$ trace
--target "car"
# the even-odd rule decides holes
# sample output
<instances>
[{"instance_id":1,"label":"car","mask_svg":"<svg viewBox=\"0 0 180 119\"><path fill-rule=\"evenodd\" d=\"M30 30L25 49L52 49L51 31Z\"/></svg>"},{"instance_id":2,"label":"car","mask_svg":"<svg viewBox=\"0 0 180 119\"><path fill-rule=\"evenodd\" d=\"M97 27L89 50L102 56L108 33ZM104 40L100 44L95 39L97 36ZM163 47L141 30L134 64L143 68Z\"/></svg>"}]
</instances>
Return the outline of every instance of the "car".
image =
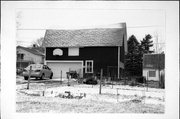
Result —
<instances>
[{"instance_id":1,"label":"car","mask_svg":"<svg viewBox=\"0 0 180 119\"><path fill-rule=\"evenodd\" d=\"M53 73L50 68L46 65L42 64L30 64L29 66L25 68L22 74L23 75L25 80L28 80L29 75L30 67L32 67L31 74L30 78L31 77L38 79L38 78L41 79L49 78L52 79L53 75Z\"/></svg>"}]
</instances>

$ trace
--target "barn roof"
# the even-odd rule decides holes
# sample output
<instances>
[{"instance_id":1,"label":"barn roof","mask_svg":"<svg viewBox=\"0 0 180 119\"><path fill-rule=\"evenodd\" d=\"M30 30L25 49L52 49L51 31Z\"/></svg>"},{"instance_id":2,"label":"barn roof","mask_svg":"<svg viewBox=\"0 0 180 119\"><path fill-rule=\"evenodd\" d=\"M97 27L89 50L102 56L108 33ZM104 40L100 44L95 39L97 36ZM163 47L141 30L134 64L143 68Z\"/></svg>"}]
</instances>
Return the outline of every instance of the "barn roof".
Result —
<instances>
[{"instance_id":1,"label":"barn roof","mask_svg":"<svg viewBox=\"0 0 180 119\"><path fill-rule=\"evenodd\" d=\"M122 46L123 37L126 37L126 32L124 28L96 28L94 29L87 29L69 30L46 30L45 37L43 42L43 46L46 47L76 47L95 46Z\"/></svg>"}]
</instances>

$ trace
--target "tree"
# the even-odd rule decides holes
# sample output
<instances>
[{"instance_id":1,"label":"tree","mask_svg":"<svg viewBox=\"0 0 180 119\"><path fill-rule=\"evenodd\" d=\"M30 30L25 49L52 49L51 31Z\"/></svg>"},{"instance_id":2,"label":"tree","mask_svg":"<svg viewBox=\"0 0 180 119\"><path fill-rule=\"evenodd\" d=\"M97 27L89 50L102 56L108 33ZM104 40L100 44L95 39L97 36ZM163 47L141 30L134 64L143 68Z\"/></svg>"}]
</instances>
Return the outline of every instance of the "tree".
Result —
<instances>
[{"instance_id":1,"label":"tree","mask_svg":"<svg viewBox=\"0 0 180 119\"><path fill-rule=\"evenodd\" d=\"M151 40L152 38L153 37L149 34L144 36L146 37L144 38L143 39L141 42L140 48L141 46L140 50L144 51L142 52L145 53L152 53L155 51L151 51L150 48L151 47L153 46L153 41Z\"/></svg>"},{"instance_id":2,"label":"tree","mask_svg":"<svg viewBox=\"0 0 180 119\"><path fill-rule=\"evenodd\" d=\"M130 76L142 76L142 72L143 60L143 54L147 53L151 53L154 51L150 51L150 47L154 46L152 45L153 41L151 41L152 36L148 34L144 37L140 44L134 35L132 35L130 36L127 42L128 46L128 52L126 56L125 63L125 70L126 74L128 74Z\"/></svg>"},{"instance_id":3,"label":"tree","mask_svg":"<svg viewBox=\"0 0 180 119\"><path fill-rule=\"evenodd\" d=\"M32 46L38 47L42 47L42 42L43 44L44 37L40 37L42 38L39 38L35 41L32 43Z\"/></svg>"},{"instance_id":4,"label":"tree","mask_svg":"<svg viewBox=\"0 0 180 119\"><path fill-rule=\"evenodd\" d=\"M139 49L140 44L134 35L130 36L127 42L128 44L128 52L126 56L125 63L125 69L128 74L128 75L133 76L142 75L142 60Z\"/></svg>"}]
</instances>

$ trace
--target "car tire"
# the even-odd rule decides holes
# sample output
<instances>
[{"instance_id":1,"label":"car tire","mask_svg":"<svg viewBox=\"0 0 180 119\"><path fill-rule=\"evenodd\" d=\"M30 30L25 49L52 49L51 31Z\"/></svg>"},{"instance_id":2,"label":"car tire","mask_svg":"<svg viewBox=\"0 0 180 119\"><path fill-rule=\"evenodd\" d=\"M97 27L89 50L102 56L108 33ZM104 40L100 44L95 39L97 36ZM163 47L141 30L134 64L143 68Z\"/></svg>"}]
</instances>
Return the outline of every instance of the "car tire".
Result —
<instances>
[{"instance_id":1,"label":"car tire","mask_svg":"<svg viewBox=\"0 0 180 119\"><path fill-rule=\"evenodd\" d=\"M28 80L28 77L24 77L24 80Z\"/></svg>"},{"instance_id":2,"label":"car tire","mask_svg":"<svg viewBox=\"0 0 180 119\"><path fill-rule=\"evenodd\" d=\"M41 74L43 75L39 78L42 80L45 78L44 74Z\"/></svg>"},{"instance_id":3,"label":"car tire","mask_svg":"<svg viewBox=\"0 0 180 119\"><path fill-rule=\"evenodd\" d=\"M51 80L53 76L53 73L51 73L50 78Z\"/></svg>"}]
</instances>

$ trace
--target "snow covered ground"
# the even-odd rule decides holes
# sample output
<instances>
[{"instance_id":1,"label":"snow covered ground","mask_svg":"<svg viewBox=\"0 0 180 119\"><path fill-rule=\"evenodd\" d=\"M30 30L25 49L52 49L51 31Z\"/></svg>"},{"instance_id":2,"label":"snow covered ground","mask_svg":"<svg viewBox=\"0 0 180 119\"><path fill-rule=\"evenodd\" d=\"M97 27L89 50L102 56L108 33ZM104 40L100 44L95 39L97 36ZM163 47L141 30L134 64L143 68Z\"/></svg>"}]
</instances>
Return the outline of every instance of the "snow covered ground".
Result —
<instances>
[{"instance_id":1,"label":"snow covered ground","mask_svg":"<svg viewBox=\"0 0 180 119\"><path fill-rule=\"evenodd\" d=\"M99 93L99 85L93 85L79 84L75 81L71 80L70 86L67 85L67 79L63 79L63 83L60 82L60 79L44 80L38 80L32 79L30 82L30 87L27 91L27 81L21 77L17 79L16 91L17 93L17 110L23 113L25 108L27 112L37 112L41 111L34 108L40 108L42 112L46 106L47 111L52 110L60 112L69 111L73 109L77 112L88 112L94 112L93 110L97 109L101 112L105 112L99 107L105 108L106 112L117 112L115 111L122 112L142 112L140 113L148 112L159 113L164 112L165 100L165 89L148 88L148 92L146 87L139 87L124 85L108 85L102 86L101 95ZM58 95L65 94L66 91L71 92L72 95L86 94L86 96L79 100L77 99L69 99L63 98ZM87 109L82 105L91 106ZM58 109L50 108L55 106ZM63 104L66 108L62 108ZM55 99L58 102L54 102ZM98 103L101 106L97 106ZM72 108L73 105L76 108ZM124 106L121 108L118 106ZM78 104L75 103L78 101ZM30 110L33 109L34 111Z\"/></svg>"}]
</instances>

